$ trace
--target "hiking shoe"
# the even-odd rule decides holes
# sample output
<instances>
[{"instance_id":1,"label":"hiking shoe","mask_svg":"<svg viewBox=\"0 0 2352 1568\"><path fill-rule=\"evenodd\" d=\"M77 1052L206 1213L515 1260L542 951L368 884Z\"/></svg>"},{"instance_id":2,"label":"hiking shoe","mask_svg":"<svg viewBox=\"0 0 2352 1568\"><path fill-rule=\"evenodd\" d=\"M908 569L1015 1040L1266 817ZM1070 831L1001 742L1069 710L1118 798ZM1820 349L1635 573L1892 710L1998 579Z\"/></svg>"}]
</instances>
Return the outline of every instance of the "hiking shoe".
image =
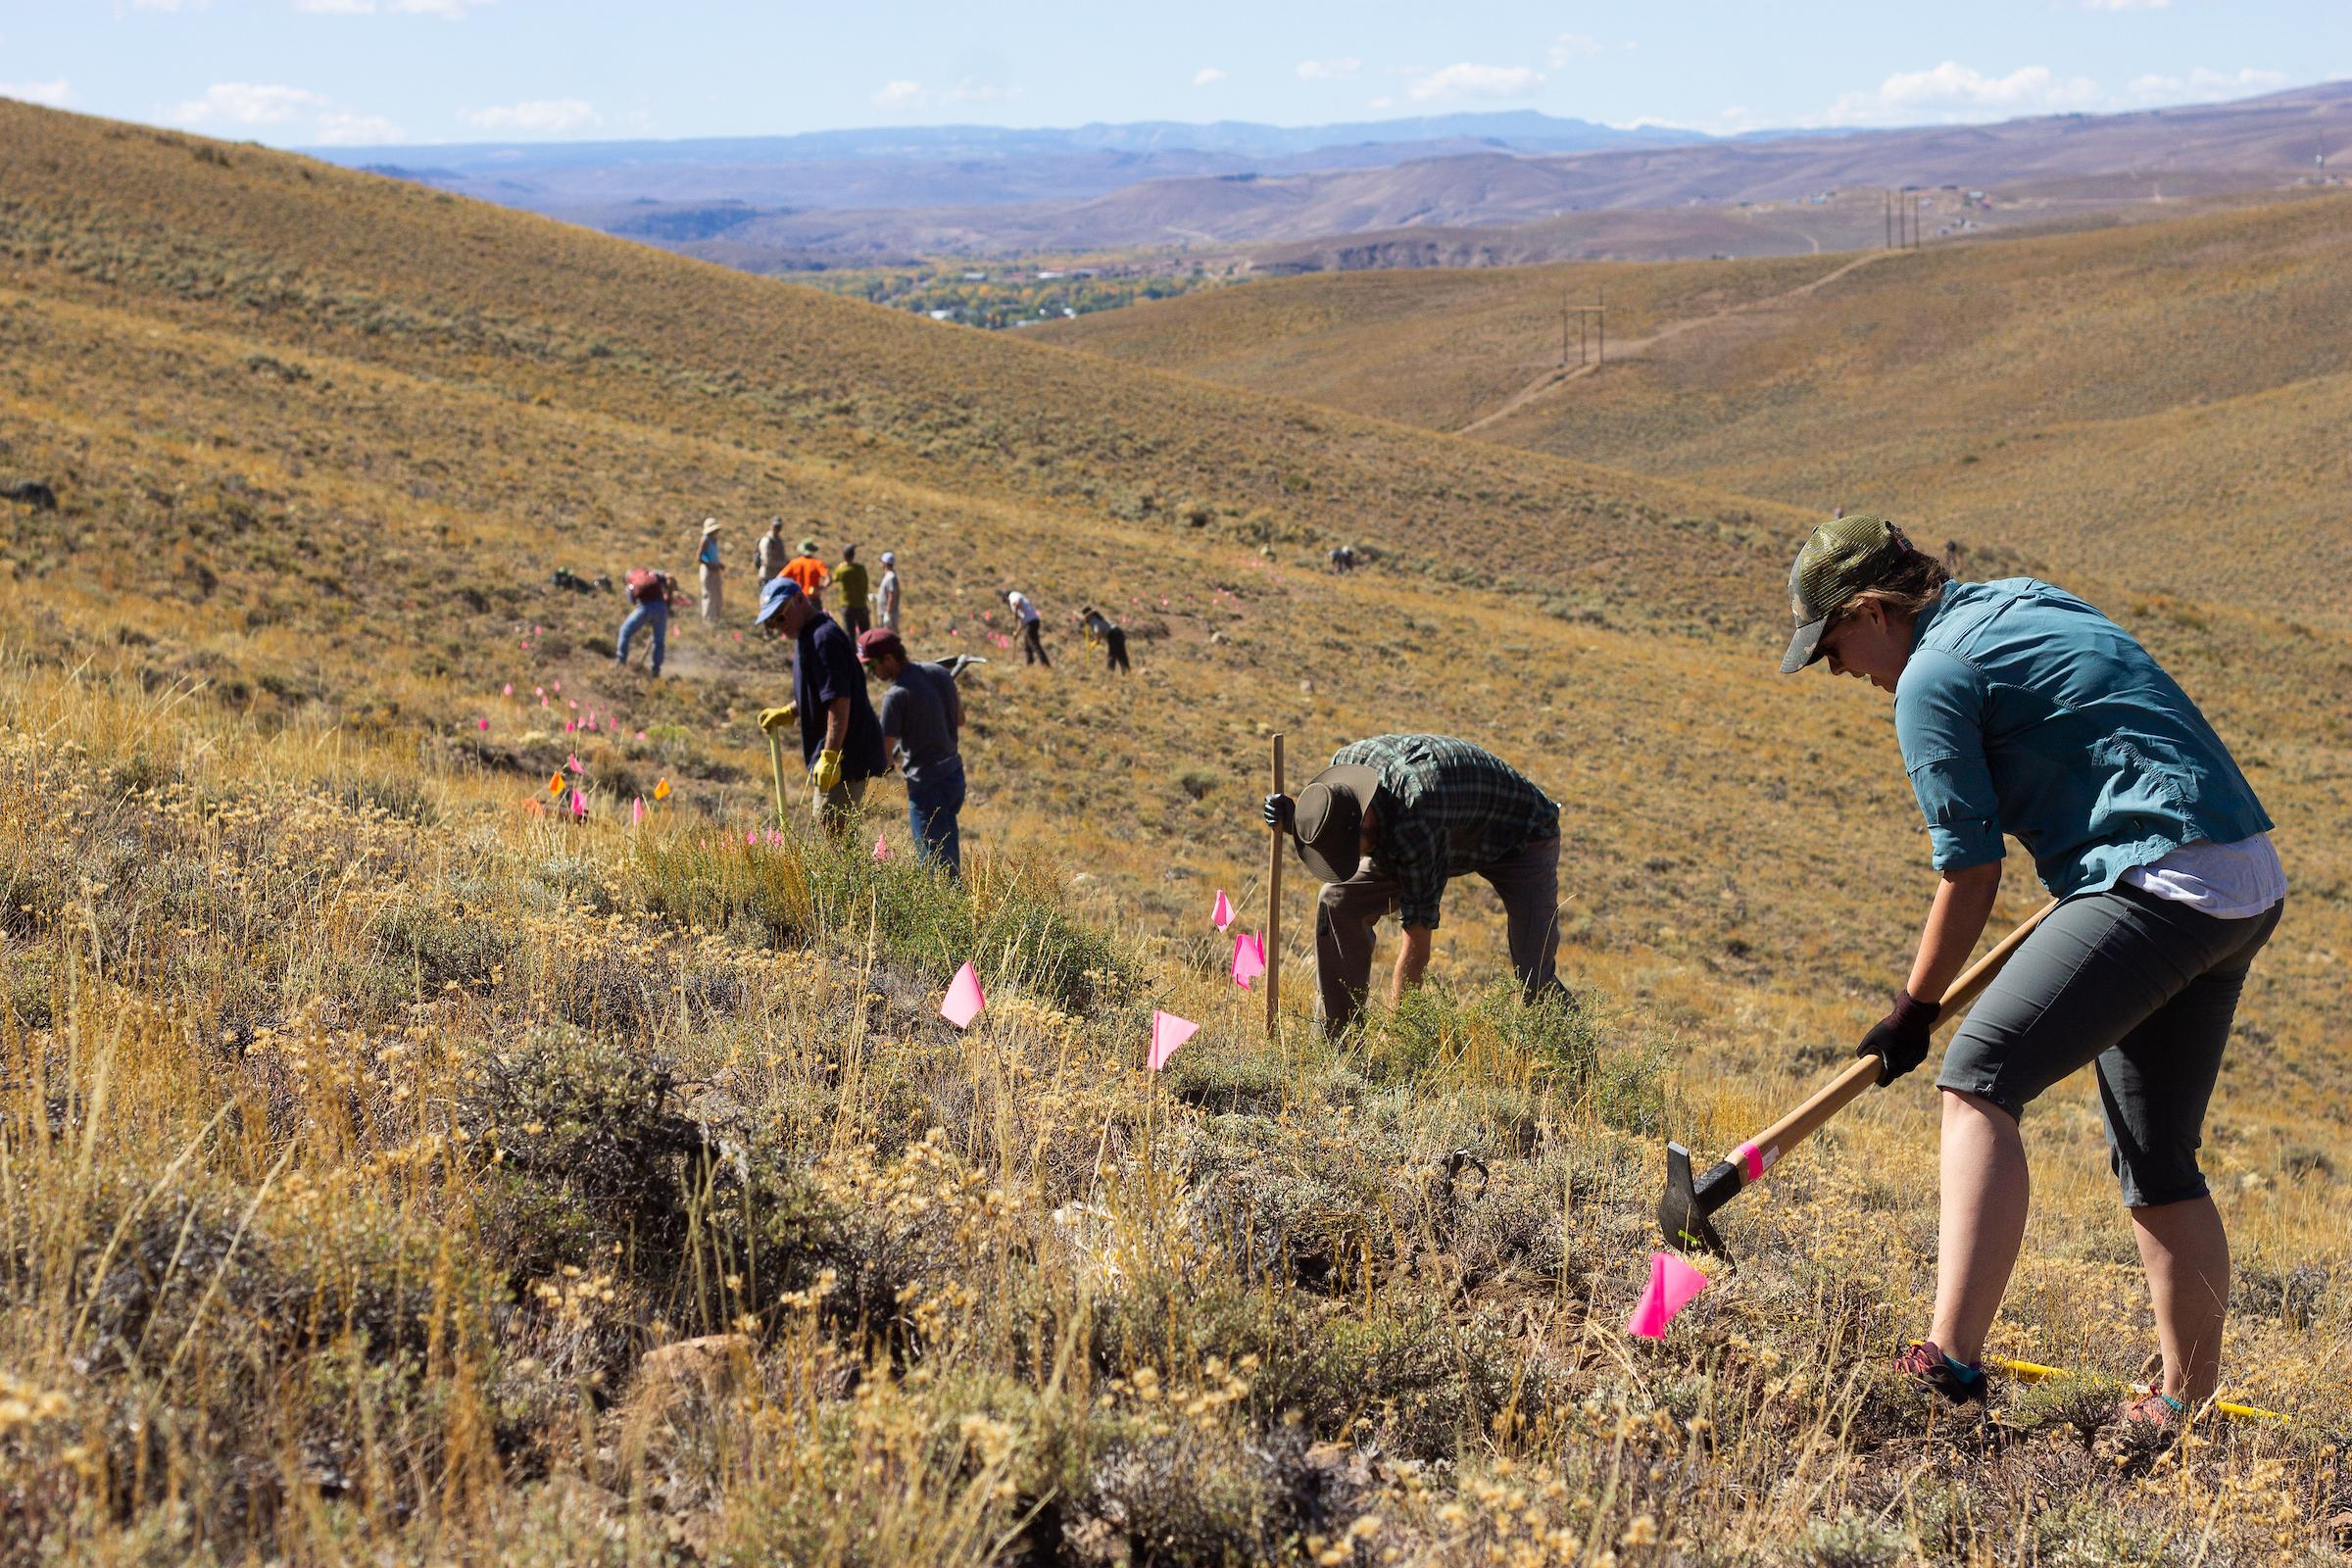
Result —
<instances>
[{"instance_id":1,"label":"hiking shoe","mask_svg":"<svg viewBox=\"0 0 2352 1568\"><path fill-rule=\"evenodd\" d=\"M2165 1394L2151 1392L2120 1402L2114 1412L2114 1421L2127 1427L2142 1427L2169 1434L2185 1423L2188 1407L2181 1401Z\"/></svg>"},{"instance_id":2,"label":"hiking shoe","mask_svg":"<svg viewBox=\"0 0 2352 1568\"><path fill-rule=\"evenodd\" d=\"M1983 1404L1987 1398L1987 1381L1981 1364L1957 1363L1931 1341L1912 1344L1894 1358L1894 1370L1956 1405Z\"/></svg>"}]
</instances>

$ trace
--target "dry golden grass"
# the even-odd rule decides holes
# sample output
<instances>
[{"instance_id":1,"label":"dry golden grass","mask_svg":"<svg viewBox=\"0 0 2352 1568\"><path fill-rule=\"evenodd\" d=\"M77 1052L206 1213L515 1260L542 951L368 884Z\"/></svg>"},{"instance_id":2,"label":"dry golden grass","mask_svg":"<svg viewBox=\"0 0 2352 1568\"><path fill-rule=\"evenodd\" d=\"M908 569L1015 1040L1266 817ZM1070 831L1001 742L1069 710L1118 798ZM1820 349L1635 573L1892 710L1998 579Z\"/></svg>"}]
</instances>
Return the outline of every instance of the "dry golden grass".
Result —
<instances>
[{"instance_id":1,"label":"dry golden grass","mask_svg":"<svg viewBox=\"0 0 2352 1568\"><path fill-rule=\"evenodd\" d=\"M2207 1151L2244 1265L2231 1388L2310 1416L2297 1430L2233 1432L2159 1466L2082 1436L2104 1383L2013 1399L1996 1429L1931 1434L1871 1367L1923 1316L1934 1243L1932 1091L1915 1080L1857 1107L1728 1218L1743 1259L1658 1350L1624 1344L1668 1133L1720 1150L1831 1066L1876 1010L1926 893L1919 840L1878 700L1772 676L1783 552L1804 516L918 323L274 156L0 106L0 468L57 484L60 511L0 513L16 593L0 615L0 1561L1370 1561L1680 1563L2271 1560L2340 1554L2352 1252L2339 1210L2351 925L2341 641L2189 598L2112 598L2241 745L2297 878L2295 916L2256 973ZM1204 921L1216 886L1254 907L1266 732L1289 732L1295 773L1357 734L1409 725L1461 732L1513 758L1567 806L1568 970L1596 1021L1522 1013L1493 993L1500 921L1483 887L1450 900L1434 986L1344 1051L1305 1042L1304 897L1289 907L1291 1036L1269 1047ZM746 848L770 794L755 714L782 685L773 650L681 616L670 682L616 678L605 655L618 601L549 591L546 570L683 562L705 512L740 524L777 511L901 553L917 654L977 649L967 891L790 836ZM2126 1379L2151 1340L2084 1089L2036 1114L2037 1213L2000 1346ZM1008 581L1047 603L1058 666L1024 671L985 641ZM1134 679L1109 681L1060 627L1091 597L1136 632ZM1154 1005L1206 1026L1158 1082L1136 1066ZM968 1039L931 1010L967 955L993 1001ZM1201 522L1110 499L1215 489L1228 451L1235 489ZM581 825L531 808L575 753L596 807ZM1405 482L1442 501L1426 536L1365 500ZM1349 535L1390 553L1348 579L1316 569L1325 542ZM1260 458L1310 479L1278 513L1253 499ZM1513 485L1589 495L1534 533ZM762 401L821 381L856 390L794 415ZM1023 432L1001 447L955 435L951 412ZM1484 1194L1442 1179L1459 1148L1490 1165ZM674 791L638 831L624 806L665 777ZM739 1332L686 1368L664 1346Z\"/></svg>"}]
</instances>

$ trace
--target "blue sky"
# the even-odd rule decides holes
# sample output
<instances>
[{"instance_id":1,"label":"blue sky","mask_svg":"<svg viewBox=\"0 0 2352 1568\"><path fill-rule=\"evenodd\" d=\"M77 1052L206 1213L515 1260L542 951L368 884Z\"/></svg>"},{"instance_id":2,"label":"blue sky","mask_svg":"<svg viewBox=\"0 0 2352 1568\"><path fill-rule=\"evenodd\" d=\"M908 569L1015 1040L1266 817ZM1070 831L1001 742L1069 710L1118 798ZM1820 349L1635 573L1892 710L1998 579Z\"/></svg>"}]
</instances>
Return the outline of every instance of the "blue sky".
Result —
<instances>
[{"instance_id":1,"label":"blue sky","mask_svg":"<svg viewBox=\"0 0 2352 1568\"><path fill-rule=\"evenodd\" d=\"M1658 122L1724 132L1775 125L1884 124L1990 120L2062 110L2105 111L2235 97L2352 74L2352 0L1681 0L1639 6L1484 1L1454 6L1208 1L1043 8L987 3L724 5L695 0L0 0L0 94L276 145L740 135L910 123L1074 124L1090 121L1244 119L1294 124L1463 110L1527 108L1619 124Z\"/></svg>"}]
</instances>

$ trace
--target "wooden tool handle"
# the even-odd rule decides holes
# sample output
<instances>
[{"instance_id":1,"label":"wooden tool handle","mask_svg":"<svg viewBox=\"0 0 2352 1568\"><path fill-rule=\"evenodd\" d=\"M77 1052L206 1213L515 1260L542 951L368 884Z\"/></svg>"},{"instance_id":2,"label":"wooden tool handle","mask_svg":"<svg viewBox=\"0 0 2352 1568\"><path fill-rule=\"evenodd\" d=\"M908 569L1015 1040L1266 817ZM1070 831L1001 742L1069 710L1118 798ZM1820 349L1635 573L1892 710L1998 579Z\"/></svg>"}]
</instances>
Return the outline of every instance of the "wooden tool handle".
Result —
<instances>
[{"instance_id":1,"label":"wooden tool handle","mask_svg":"<svg viewBox=\"0 0 2352 1568\"><path fill-rule=\"evenodd\" d=\"M1279 979L1281 949L1281 886L1286 833L1278 821L1270 834L1266 933L1266 1029L1270 1039L1277 1035L1279 1022ZM1284 794L1284 735L1277 734L1272 737L1272 792L1276 795Z\"/></svg>"},{"instance_id":2,"label":"wooden tool handle","mask_svg":"<svg viewBox=\"0 0 2352 1568\"><path fill-rule=\"evenodd\" d=\"M1757 1175L1780 1155L1811 1134L1878 1079L1882 1063L1877 1055L1860 1056L1835 1079L1742 1148L1757 1152L1751 1170ZM1974 1000L2058 903L2053 899L1978 959L1947 988L1939 1004L1938 1027Z\"/></svg>"}]
</instances>

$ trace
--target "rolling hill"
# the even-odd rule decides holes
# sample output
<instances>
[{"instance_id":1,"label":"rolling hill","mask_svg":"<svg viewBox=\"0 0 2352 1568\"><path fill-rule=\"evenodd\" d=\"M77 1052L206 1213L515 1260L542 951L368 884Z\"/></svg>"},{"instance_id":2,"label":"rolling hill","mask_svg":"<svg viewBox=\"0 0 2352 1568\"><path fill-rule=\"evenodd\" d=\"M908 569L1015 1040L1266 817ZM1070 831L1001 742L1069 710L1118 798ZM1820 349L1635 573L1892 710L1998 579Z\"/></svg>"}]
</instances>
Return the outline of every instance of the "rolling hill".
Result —
<instances>
[{"instance_id":1,"label":"rolling hill","mask_svg":"<svg viewBox=\"0 0 2352 1568\"><path fill-rule=\"evenodd\" d=\"M1058 323L1040 335L1129 360L1493 440L1812 506L1879 507L1918 520L1923 533L2023 553L2060 572L2095 571L2143 591L2214 599L2343 629L2352 623L2352 536L2340 524L2347 448L2327 434L2346 414L2352 197L2320 191L2298 201L2089 232L1770 262L1296 278ZM1558 379L1561 304L1606 299L1613 360L1604 372Z\"/></svg>"},{"instance_id":2,"label":"rolling hill","mask_svg":"<svg viewBox=\"0 0 2352 1568\"><path fill-rule=\"evenodd\" d=\"M1685 1543L1967 1562L2021 1537L2115 1548L2202 1530L2217 1561L2337 1549L2347 1303L2340 1205L2352 859L2328 829L2350 809L2342 632L2085 566L2075 578L2145 634L2232 738L2283 827L2297 922L2257 969L2207 1149L2241 1252L2232 1388L2311 1418L2163 1463L2084 1439L2148 1338L2086 1085L2036 1110L2039 1208L1999 1345L2094 1374L2029 1392L1958 1450L1871 1371L1925 1301L1935 1227L1926 1084L1873 1096L1743 1203L1740 1261L1668 1345L1628 1354L1622 1338L1667 1134L1725 1148L1836 1060L1877 1008L1927 893L1918 830L1877 700L1773 674L1788 551L1819 513L882 311L298 157L0 103L0 477L52 492L0 502L0 1557L1046 1562L1491 1560L1491 1549L1663 1562ZM1294 779L1345 739L1400 726L1457 731L1512 757L1566 806L1565 963L1587 1013L1524 1012L1488 988L1501 935L1484 888L1449 899L1435 985L1336 1045L1303 1028L1305 897L1288 905L1285 1031L1267 1040L1203 922L1215 888L1254 906L1268 732L1288 734ZM758 710L781 695L782 659L749 630L744 578L717 622L680 615L662 681L612 666L615 596L555 589L550 572L684 564L708 514L739 562L761 520L900 553L916 654L988 653L970 690L969 884L774 826ZM1787 274L1661 270L1657 308L1752 303L1802 283ZM1016 667L994 641L1011 584L1048 608L1054 668ZM1066 629L1090 599L1127 622L1138 672L1112 681ZM1143 1073L1136 1044L1162 1007L1203 1024L1167 1073ZM947 973L976 961L991 1004L969 1036L935 1016ZM1372 560L1347 577L1320 568L1340 540ZM887 783L871 829L901 835Z\"/></svg>"}]
</instances>

